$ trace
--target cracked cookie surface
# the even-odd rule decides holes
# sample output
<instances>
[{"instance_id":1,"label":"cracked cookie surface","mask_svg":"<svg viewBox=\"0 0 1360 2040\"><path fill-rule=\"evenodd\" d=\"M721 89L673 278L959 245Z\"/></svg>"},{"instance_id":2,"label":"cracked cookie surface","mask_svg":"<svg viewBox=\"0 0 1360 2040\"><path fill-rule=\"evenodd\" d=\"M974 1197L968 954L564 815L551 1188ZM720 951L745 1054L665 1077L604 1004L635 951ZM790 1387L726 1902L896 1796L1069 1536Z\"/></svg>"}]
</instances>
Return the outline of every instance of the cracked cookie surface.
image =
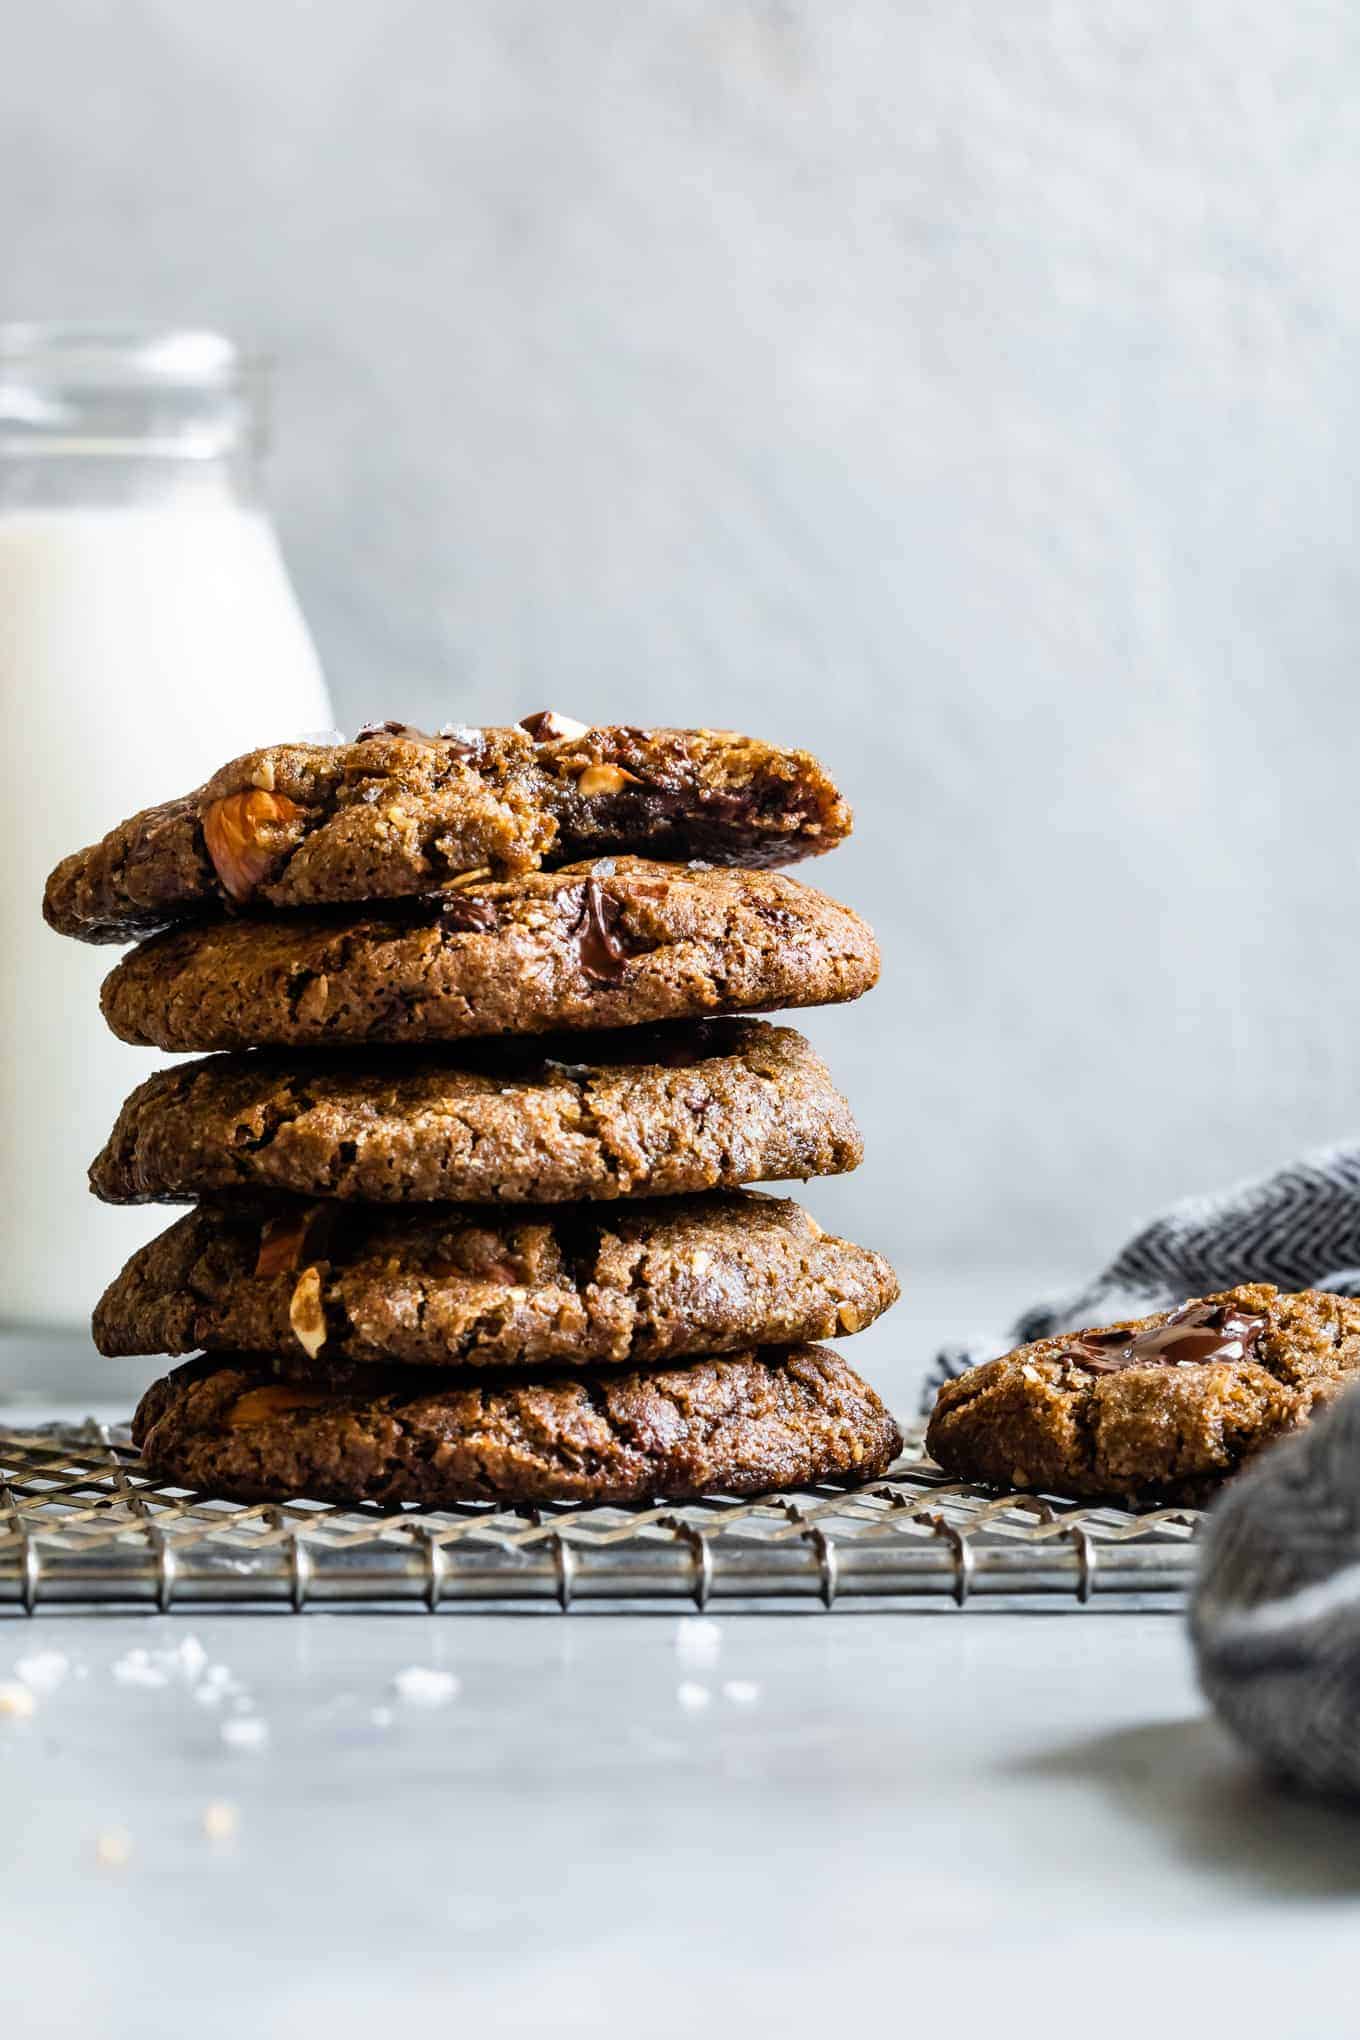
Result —
<instances>
[{"instance_id":1,"label":"cracked cookie surface","mask_svg":"<svg viewBox=\"0 0 1360 2040\"><path fill-rule=\"evenodd\" d=\"M1287 1294L1268 1284L1246 1284L1145 1319L1095 1331L1054 1335L974 1368L940 1389L927 1432L927 1449L947 1472L991 1486L1135 1502L1202 1502L1262 1446L1307 1422L1312 1413L1360 1377L1360 1300L1311 1289Z\"/></svg>"},{"instance_id":2,"label":"cracked cookie surface","mask_svg":"<svg viewBox=\"0 0 1360 2040\"><path fill-rule=\"evenodd\" d=\"M107 1023L122 1040L172 1050L442 1041L498 1035L612 1027L848 1001L873 986L879 970L874 935L852 910L784 874L611 859L464 889L438 902L397 903L385 909L230 920L165 932L132 950L106 978L100 1000Z\"/></svg>"},{"instance_id":3,"label":"cracked cookie surface","mask_svg":"<svg viewBox=\"0 0 1360 2040\"><path fill-rule=\"evenodd\" d=\"M157 1072L128 1099L91 1173L91 1188L107 1202L179 1201L214 1191L248 1188L379 1203L450 1201L521 1203L690 1193L754 1182L833 1174L858 1166L863 1147L848 1106L803 1035L762 1021L735 1020L445 1049L338 1052L309 1059L263 1051L215 1057Z\"/></svg>"},{"instance_id":4,"label":"cracked cookie surface","mask_svg":"<svg viewBox=\"0 0 1360 2040\"><path fill-rule=\"evenodd\" d=\"M192 1360L150 1387L135 1414L132 1434L152 1475L185 1487L249 1501L306 1498L344 1502L452 1504L623 1503L718 1494L756 1494L842 1476L879 1477L902 1448L899 1429L878 1397L838 1355L813 1345L695 1361L681 1370L459 1385L372 1368L311 1377L251 1355Z\"/></svg>"},{"instance_id":5,"label":"cracked cookie surface","mask_svg":"<svg viewBox=\"0 0 1360 2040\"><path fill-rule=\"evenodd\" d=\"M495 878L615 852L756 866L787 863L831 849L851 831L851 813L816 758L730 732L582 725L545 711L511 727L458 727L434 736L394 723L377 726L353 742L281 744L259 749L233 761L195 792L139 813L57 866L47 881L43 911L53 929L91 942L129 942L179 921L220 914L227 905L265 911L398 898L438 891L473 871Z\"/></svg>"},{"instance_id":6,"label":"cracked cookie surface","mask_svg":"<svg viewBox=\"0 0 1360 2040\"><path fill-rule=\"evenodd\" d=\"M470 1367L660 1363L674 1357L838 1336L866 1326L897 1298L896 1277L879 1254L827 1234L797 1204L752 1191L624 1205L574 1205L509 1211L492 1207L382 1207L242 1199L206 1200L133 1255L94 1310L94 1341L103 1354L186 1353L198 1348L304 1353L311 1359Z\"/></svg>"}]
</instances>

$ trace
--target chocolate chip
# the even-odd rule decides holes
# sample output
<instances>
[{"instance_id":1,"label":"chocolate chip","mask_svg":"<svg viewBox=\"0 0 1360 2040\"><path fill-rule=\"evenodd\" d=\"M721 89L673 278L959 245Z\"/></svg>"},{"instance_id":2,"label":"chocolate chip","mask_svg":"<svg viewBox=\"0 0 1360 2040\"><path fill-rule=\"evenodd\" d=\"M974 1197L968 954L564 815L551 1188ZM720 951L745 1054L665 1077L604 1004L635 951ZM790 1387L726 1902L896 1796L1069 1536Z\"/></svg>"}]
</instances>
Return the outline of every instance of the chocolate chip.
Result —
<instances>
[{"instance_id":1,"label":"chocolate chip","mask_svg":"<svg viewBox=\"0 0 1360 2040\"><path fill-rule=\"evenodd\" d=\"M798 917L791 909L779 903L757 898L752 903L753 912L758 919L781 935L793 936L799 927Z\"/></svg>"},{"instance_id":2,"label":"chocolate chip","mask_svg":"<svg viewBox=\"0 0 1360 2040\"><path fill-rule=\"evenodd\" d=\"M589 727L552 709L544 709L520 719L519 727L525 730L536 744L583 736Z\"/></svg>"},{"instance_id":3,"label":"chocolate chip","mask_svg":"<svg viewBox=\"0 0 1360 2040\"><path fill-rule=\"evenodd\" d=\"M386 735L400 738L433 749L445 749L457 755L471 756L477 754L479 745L458 729L448 725L436 735L404 722L390 719L385 721L366 724L357 733L355 741L359 742Z\"/></svg>"},{"instance_id":4,"label":"chocolate chip","mask_svg":"<svg viewBox=\"0 0 1360 2040\"><path fill-rule=\"evenodd\" d=\"M495 906L486 900L455 894L446 898L439 909L439 917L446 927L459 932L492 932L499 926L499 919Z\"/></svg>"},{"instance_id":5,"label":"chocolate chip","mask_svg":"<svg viewBox=\"0 0 1360 2040\"><path fill-rule=\"evenodd\" d=\"M382 735L396 735L421 734L409 725L397 720L389 719L365 724L359 730L354 741L359 742Z\"/></svg>"},{"instance_id":6,"label":"chocolate chip","mask_svg":"<svg viewBox=\"0 0 1360 2040\"><path fill-rule=\"evenodd\" d=\"M439 740L449 751L458 756L469 757L479 756L483 748L481 732L459 725L447 724L441 726L438 735Z\"/></svg>"}]
</instances>

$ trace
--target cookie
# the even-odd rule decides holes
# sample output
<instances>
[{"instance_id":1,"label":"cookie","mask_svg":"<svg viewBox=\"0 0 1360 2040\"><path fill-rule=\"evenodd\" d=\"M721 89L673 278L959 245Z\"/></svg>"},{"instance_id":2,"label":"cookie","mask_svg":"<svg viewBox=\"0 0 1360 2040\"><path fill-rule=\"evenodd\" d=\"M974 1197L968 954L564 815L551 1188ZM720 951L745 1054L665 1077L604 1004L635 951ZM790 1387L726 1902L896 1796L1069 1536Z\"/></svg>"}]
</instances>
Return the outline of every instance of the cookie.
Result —
<instances>
[{"instance_id":1,"label":"cookie","mask_svg":"<svg viewBox=\"0 0 1360 2040\"><path fill-rule=\"evenodd\" d=\"M270 1360L238 1355L192 1360L149 1388L135 1415L132 1434L153 1477L182 1487L246 1501L309 1499L437 1507L484 1501L509 1506L557 1503L611 1504L759 1493L848 1476L879 1478L901 1450L901 1433L878 1397L836 1353L806 1345L695 1362L682 1370L449 1385L445 1379L355 1369L337 1378L282 1375Z\"/></svg>"},{"instance_id":2,"label":"cookie","mask_svg":"<svg viewBox=\"0 0 1360 2040\"><path fill-rule=\"evenodd\" d=\"M788 863L832 848L851 831L851 814L817 759L729 732L583 726L546 710L508 728L454 728L432 736L396 722L374 726L353 742L280 744L252 752L226 766L196 792L132 816L93 846L66 858L47 880L43 912L56 931L94 942L129 942L175 922L231 906L287 909L398 898L436 891L474 871L493 878L616 852L757 866Z\"/></svg>"},{"instance_id":3,"label":"cookie","mask_svg":"<svg viewBox=\"0 0 1360 2040\"><path fill-rule=\"evenodd\" d=\"M858 1166L863 1146L848 1107L804 1037L790 1028L737 1019L608 1034L467 1045L461 1049L371 1050L308 1059L259 1051L162 1069L131 1095L90 1174L91 1189L108 1203L177 1201L220 1190L251 1189L378 1203L446 1201L524 1203L690 1193L758 1181L834 1174Z\"/></svg>"},{"instance_id":4,"label":"cookie","mask_svg":"<svg viewBox=\"0 0 1360 2040\"><path fill-rule=\"evenodd\" d=\"M103 983L102 1008L113 1033L130 1042L183 1051L432 1041L619 1026L850 1000L873 986L879 969L874 935L850 909L780 873L665 864L628 858L479 884L438 901L396 903L380 909L211 922L154 936L124 957Z\"/></svg>"},{"instance_id":5,"label":"cookie","mask_svg":"<svg viewBox=\"0 0 1360 2040\"><path fill-rule=\"evenodd\" d=\"M304 1353L312 1359L472 1367L641 1363L851 1333L876 1318L897 1296L896 1278L882 1256L828 1235L796 1204L749 1191L622 1206L563 1206L514 1210L466 1206L384 1207L231 1199L200 1204L136 1253L103 1296L93 1316L95 1343L103 1354L186 1353L198 1348Z\"/></svg>"},{"instance_id":6,"label":"cookie","mask_svg":"<svg viewBox=\"0 0 1360 2040\"><path fill-rule=\"evenodd\" d=\"M945 1471L991 1486L1141 1502L1200 1502L1264 1445L1307 1422L1311 1413L1360 1376L1360 1300L1312 1290L1283 1294L1270 1284L1244 1285L1155 1316L1100 1330L1055 1335L975 1368L941 1388L927 1432L927 1448Z\"/></svg>"}]
</instances>

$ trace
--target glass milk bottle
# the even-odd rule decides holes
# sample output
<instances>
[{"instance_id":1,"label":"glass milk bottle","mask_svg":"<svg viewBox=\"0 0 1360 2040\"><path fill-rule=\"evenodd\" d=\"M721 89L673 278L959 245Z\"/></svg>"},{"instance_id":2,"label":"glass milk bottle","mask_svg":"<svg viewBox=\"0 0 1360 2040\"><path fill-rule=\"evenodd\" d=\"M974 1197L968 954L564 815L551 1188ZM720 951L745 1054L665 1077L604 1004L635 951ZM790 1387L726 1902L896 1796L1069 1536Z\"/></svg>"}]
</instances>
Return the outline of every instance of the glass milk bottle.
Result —
<instances>
[{"instance_id":1,"label":"glass milk bottle","mask_svg":"<svg viewBox=\"0 0 1360 2040\"><path fill-rule=\"evenodd\" d=\"M256 486L263 432L262 368L219 334L131 327L0 326L0 1076L0 1323L80 1325L117 1266L170 1215L103 1208L89 1195L84 1175L126 1094L165 1060L116 1042L99 1017L98 987L119 951L56 937L41 920L42 887L52 865L139 808L188 791L234 755L258 744L323 729L332 721L323 677Z\"/></svg>"}]
</instances>

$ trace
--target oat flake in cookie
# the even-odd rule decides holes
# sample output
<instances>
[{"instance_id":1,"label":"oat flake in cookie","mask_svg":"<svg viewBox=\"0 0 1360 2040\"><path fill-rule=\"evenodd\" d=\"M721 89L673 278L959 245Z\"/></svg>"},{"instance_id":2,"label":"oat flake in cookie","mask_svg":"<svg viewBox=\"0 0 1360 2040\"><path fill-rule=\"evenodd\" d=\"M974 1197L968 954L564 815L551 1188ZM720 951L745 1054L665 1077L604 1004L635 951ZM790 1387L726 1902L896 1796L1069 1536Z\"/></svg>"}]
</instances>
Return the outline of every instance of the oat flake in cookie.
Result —
<instances>
[{"instance_id":1,"label":"oat flake in cookie","mask_svg":"<svg viewBox=\"0 0 1360 2040\"><path fill-rule=\"evenodd\" d=\"M899 1293L893 1271L879 1254L827 1234L793 1202L748 1191L625 1205L524 1208L413 1206L398 1210L327 1202L208 1200L133 1255L93 1313L94 1342L106 1354L240 1350L301 1354L314 1359L451 1367L516 1367L639 1363L852 1333L876 1318Z\"/></svg>"},{"instance_id":2,"label":"oat flake in cookie","mask_svg":"<svg viewBox=\"0 0 1360 2040\"><path fill-rule=\"evenodd\" d=\"M947 1472L991 1486L1141 1502L1201 1502L1263 1446L1301 1425L1360 1376L1360 1300L1314 1290L1283 1294L1270 1284L1249 1284L1186 1304L1178 1310L1104 1329L1055 1335L970 1370L941 1388L929 1425L927 1448Z\"/></svg>"},{"instance_id":3,"label":"oat flake in cookie","mask_svg":"<svg viewBox=\"0 0 1360 2040\"><path fill-rule=\"evenodd\" d=\"M376 723L348 744L274 744L228 764L197 791L135 815L95 844L64 859L47 881L43 912L54 930L89 941L126 943L174 923L233 908L287 909L394 899L438 891L474 875L498 877L616 852L754 866L785 864L832 848L851 831L851 813L816 758L730 732L586 726L544 710L511 727L461 728L429 734L397 722Z\"/></svg>"},{"instance_id":4,"label":"oat flake in cookie","mask_svg":"<svg viewBox=\"0 0 1360 2040\"><path fill-rule=\"evenodd\" d=\"M267 1190L374 1203L454 1201L517 1203L664 1195L838 1173L858 1165L863 1147L848 1106L802 1034L755 1020L730 1019L690 1025L424 1049L355 1051L305 1057L260 1051L183 1064L159 1071L130 1096L90 1176L93 1191L108 1202L178 1201L225 1189Z\"/></svg>"},{"instance_id":5,"label":"oat flake in cookie","mask_svg":"<svg viewBox=\"0 0 1360 2040\"><path fill-rule=\"evenodd\" d=\"M157 935L124 957L105 981L101 1001L108 1025L125 1041L183 1051L445 1041L496 1035L614 1027L846 1001L873 987L879 971L873 933L853 911L783 873L690 867L622 857L468 888L439 901L393 903L386 908L210 922Z\"/></svg>"},{"instance_id":6,"label":"oat flake in cookie","mask_svg":"<svg viewBox=\"0 0 1360 2040\"><path fill-rule=\"evenodd\" d=\"M766 1492L848 1475L870 1480L884 1474L901 1448L900 1432L879 1398L836 1353L800 1345L695 1361L684 1369L462 1384L374 1368L306 1375L253 1356L193 1360L151 1386L137 1410L132 1433L152 1476L184 1487L246 1501L303 1499L449 1506L464 1502L605 1504Z\"/></svg>"}]
</instances>

